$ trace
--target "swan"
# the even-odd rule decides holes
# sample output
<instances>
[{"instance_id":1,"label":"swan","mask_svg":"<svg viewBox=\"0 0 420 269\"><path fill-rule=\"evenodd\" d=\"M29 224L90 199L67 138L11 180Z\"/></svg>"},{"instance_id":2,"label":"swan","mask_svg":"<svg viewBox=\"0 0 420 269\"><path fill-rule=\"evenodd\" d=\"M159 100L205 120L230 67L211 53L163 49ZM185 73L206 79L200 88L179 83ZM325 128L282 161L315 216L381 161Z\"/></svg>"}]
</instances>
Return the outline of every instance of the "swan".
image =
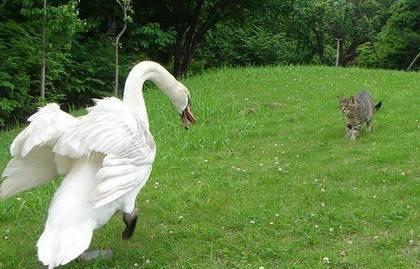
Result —
<instances>
[{"instance_id":1,"label":"swan","mask_svg":"<svg viewBox=\"0 0 420 269\"><path fill-rule=\"evenodd\" d=\"M141 89L145 81L150 80L164 93L168 96L179 115L185 128L197 122L190 108L190 97L188 89L174 78L167 70L157 63L145 60L132 68L125 83L123 100L112 97L95 100L95 106L88 108L87 115L77 118L63 112L56 103L47 104L27 119L30 123L13 141L10 149L12 158L1 175L5 178L0 188L0 198L5 199L19 192L30 189L53 180L58 175L65 175L64 179L55 193L49 208L44 230L37 243L38 259L49 269L66 264L75 259L88 249L94 230L102 226L118 211L123 212L123 220L126 226L122 234L123 239L131 239L137 222L136 196L145 185L151 172L156 150L155 144L149 129L147 112Z\"/></svg>"}]
</instances>

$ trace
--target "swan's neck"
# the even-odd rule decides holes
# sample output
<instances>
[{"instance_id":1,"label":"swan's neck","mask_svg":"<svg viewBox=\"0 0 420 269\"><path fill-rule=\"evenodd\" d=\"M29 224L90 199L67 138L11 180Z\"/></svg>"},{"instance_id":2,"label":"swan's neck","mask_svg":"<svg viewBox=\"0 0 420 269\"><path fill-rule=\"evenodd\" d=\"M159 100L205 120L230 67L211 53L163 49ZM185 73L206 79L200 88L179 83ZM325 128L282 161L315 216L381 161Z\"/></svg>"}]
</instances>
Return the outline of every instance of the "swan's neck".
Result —
<instances>
[{"instance_id":1,"label":"swan's neck","mask_svg":"<svg viewBox=\"0 0 420 269\"><path fill-rule=\"evenodd\" d=\"M171 98L172 98L175 93L171 91L178 82L167 70L158 64L153 62L149 62L145 61L138 64L131 70L128 76L125 84L123 100L126 103L134 110L138 112L144 122L148 127L148 119L147 112L143 96L142 90L144 82L148 80L152 81L153 83L157 85L159 89Z\"/></svg>"}]
</instances>

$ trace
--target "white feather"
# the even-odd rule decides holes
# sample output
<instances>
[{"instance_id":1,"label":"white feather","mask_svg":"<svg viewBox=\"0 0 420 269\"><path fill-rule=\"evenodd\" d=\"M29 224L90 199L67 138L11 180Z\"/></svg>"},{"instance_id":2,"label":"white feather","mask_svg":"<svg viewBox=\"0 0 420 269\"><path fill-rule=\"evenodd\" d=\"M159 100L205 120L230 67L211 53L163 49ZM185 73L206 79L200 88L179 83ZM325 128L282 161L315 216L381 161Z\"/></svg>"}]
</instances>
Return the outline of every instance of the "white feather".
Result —
<instances>
[{"instance_id":1,"label":"white feather","mask_svg":"<svg viewBox=\"0 0 420 269\"><path fill-rule=\"evenodd\" d=\"M29 118L30 124L16 137L11 146L12 159L2 174L6 179L0 187L0 197L4 198L47 182L58 174L66 176L55 194L50 206L44 230L37 243L39 260L50 269L67 263L76 258L88 248L93 234L93 230L105 224L117 210L130 213L134 210L136 196L146 183L151 172L156 150L155 143L149 131L147 113L141 90L144 82L151 79L170 99L178 112L184 110L188 100L189 91L159 64L151 62L142 62L134 67L127 78L124 93L124 102L114 97L95 100L96 105L88 109L88 115L76 118L60 110L58 104L48 104Z\"/></svg>"},{"instance_id":2,"label":"white feather","mask_svg":"<svg viewBox=\"0 0 420 269\"><path fill-rule=\"evenodd\" d=\"M57 104L52 103L40 108L38 112L32 115L28 120L31 123L13 140L10 151L13 157L8 164L3 172L2 176L6 178L0 187L0 198L4 199L22 191L24 191L43 184L53 179L57 176L57 169L60 174L65 170L65 164L70 162L69 157L57 156L52 151L52 147L58 138L66 129L77 121L77 119L66 113L60 110Z\"/></svg>"}]
</instances>

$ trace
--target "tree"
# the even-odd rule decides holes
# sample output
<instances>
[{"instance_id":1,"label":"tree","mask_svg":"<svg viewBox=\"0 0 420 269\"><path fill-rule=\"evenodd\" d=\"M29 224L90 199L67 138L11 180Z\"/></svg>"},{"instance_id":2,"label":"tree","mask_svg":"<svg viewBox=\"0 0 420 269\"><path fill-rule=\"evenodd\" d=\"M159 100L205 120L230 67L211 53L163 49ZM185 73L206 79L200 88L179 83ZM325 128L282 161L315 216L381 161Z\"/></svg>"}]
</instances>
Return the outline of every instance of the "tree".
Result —
<instances>
[{"instance_id":1,"label":"tree","mask_svg":"<svg viewBox=\"0 0 420 269\"><path fill-rule=\"evenodd\" d=\"M413 61L418 52L420 41L420 2L415 0L402 0L394 3L389 10L390 16L386 23L381 29L379 33L374 36L375 46L371 48L370 43L364 43L358 47L358 51L359 55L358 60L359 64L371 67L377 67L399 69L406 69Z\"/></svg>"},{"instance_id":2,"label":"tree","mask_svg":"<svg viewBox=\"0 0 420 269\"><path fill-rule=\"evenodd\" d=\"M167 28L174 28L176 37L173 55L173 73L176 78L181 78L185 75L198 47L200 46L209 30L213 28L219 21L236 16L240 16L240 12L258 2L257 0L192 0L186 1L178 0L174 1L164 0L147 0L140 3L140 9L151 8L147 15L151 21L157 21Z\"/></svg>"},{"instance_id":3,"label":"tree","mask_svg":"<svg viewBox=\"0 0 420 269\"><path fill-rule=\"evenodd\" d=\"M127 27L127 23L132 20L131 19L130 15L128 14L133 12L133 10L131 6L131 0L117 0L118 5L120 6L123 12L123 27L120 32L119 32L115 38L115 43L114 41L115 49L115 79L114 92L114 96L118 96L118 91L119 71L119 52L120 42L119 44L120 39L125 32Z\"/></svg>"}]
</instances>

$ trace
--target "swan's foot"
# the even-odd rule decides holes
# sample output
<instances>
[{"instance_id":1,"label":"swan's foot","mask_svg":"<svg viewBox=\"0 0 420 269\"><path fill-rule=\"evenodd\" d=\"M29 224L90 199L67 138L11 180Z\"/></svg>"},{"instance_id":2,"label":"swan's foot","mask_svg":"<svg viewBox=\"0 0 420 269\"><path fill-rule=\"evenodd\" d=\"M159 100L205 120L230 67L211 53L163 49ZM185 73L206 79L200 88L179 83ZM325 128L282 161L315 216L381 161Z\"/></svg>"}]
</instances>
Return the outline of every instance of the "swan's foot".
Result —
<instances>
[{"instance_id":1,"label":"swan's foot","mask_svg":"<svg viewBox=\"0 0 420 269\"><path fill-rule=\"evenodd\" d=\"M122 234L122 239L124 240L128 240L132 237L136 227L138 212L137 208L135 208L132 213L123 213L123 220L126 225L126 227Z\"/></svg>"},{"instance_id":2,"label":"swan's foot","mask_svg":"<svg viewBox=\"0 0 420 269\"><path fill-rule=\"evenodd\" d=\"M77 261L89 261L97 258L106 259L110 259L112 256L113 255L111 250L96 250L92 251L87 251L81 254L77 259Z\"/></svg>"}]
</instances>

